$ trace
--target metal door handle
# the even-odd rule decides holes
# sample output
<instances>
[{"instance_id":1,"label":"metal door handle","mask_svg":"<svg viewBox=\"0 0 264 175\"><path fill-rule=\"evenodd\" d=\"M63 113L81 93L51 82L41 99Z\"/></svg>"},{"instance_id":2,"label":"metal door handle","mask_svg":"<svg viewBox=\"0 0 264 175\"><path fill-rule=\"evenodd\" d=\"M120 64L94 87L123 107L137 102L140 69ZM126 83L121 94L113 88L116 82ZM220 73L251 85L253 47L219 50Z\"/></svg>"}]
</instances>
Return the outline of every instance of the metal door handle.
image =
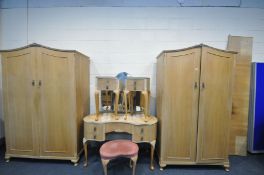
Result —
<instances>
[{"instance_id":1,"label":"metal door handle","mask_svg":"<svg viewBox=\"0 0 264 175\"><path fill-rule=\"evenodd\" d=\"M39 80L39 86L43 85L42 84L41 80Z\"/></svg>"},{"instance_id":2,"label":"metal door handle","mask_svg":"<svg viewBox=\"0 0 264 175\"><path fill-rule=\"evenodd\" d=\"M198 88L198 84L199 83L195 82L194 87L196 90Z\"/></svg>"},{"instance_id":3,"label":"metal door handle","mask_svg":"<svg viewBox=\"0 0 264 175\"><path fill-rule=\"evenodd\" d=\"M206 88L205 87L205 83L203 81L202 83L202 89Z\"/></svg>"},{"instance_id":4,"label":"metal door handle","mask_svg":"<svg viewBox=\"0 0 264 175\"><path fill-rule=\"evenodd\" d=\"M35 80L32 80L32 86L35 86Z\"/></svg>"}]
</instances>

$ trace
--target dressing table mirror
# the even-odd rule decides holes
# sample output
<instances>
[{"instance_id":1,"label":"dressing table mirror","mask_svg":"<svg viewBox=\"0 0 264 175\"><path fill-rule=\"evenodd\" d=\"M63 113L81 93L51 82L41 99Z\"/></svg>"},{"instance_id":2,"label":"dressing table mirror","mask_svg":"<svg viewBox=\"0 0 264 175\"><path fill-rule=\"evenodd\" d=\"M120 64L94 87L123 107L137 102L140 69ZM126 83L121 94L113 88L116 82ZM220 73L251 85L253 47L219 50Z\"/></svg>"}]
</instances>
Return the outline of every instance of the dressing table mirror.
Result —
<instances>
[{"instance_id":1,"label":"dressing table mirror","mask_svg":"<svg viewBox=\"0 0 264 175\"><path fill-rule=\"evenodd\" d=\"M96 116L95 120L98 121L100 112L100 107L103 107L102 109L106 112L112 109L112 105L113 93L114 95L114 116L117 121L118 117L118 114L117 116L118 110L118 106L119 96L121 88L120 89L121 84L119 80L117 78L108 76L97 76L96 79L95 101L96 109ZM99 97L102 97L100 98L101 102L101 106L100 106Z\"/></svg>"},{"instance_id":2,"label":"dressing table mirror","mask_svg":"<svg viewBox=\"0 0 264 175\"><path fill-rule=\"evenodd\" d=\"M128 111L127 106L127 102L128 104L130 113L132 114L130 115L134 114L137 107L135 100L139 98L139 105L140 109L143 109L144 116L144 120L145 122L148 121L149 117L149 110L150 90L150 78L144 77L127 77L125 85L124 95L125 107L125 115L127 116Z\"/></svg>"}]
</instances>

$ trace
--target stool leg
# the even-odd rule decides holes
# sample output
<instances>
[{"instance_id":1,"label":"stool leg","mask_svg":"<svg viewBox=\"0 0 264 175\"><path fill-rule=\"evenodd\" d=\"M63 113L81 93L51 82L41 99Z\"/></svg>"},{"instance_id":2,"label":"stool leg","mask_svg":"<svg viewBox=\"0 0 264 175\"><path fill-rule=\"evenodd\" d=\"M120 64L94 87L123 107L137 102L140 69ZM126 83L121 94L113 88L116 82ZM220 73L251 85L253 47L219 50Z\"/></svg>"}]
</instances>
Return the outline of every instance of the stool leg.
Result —
<instances>
[{"instance_id":1,"label":"stool leg","mask_svg":"<svg viewBox=\"0 0 264 175\"><path fill-rule=\"evenodd\" d=\"M131 159L133 162L133 173L131 174L135 175L135 172L136 164L138 156L134 156L136 157L132 157Z\"/></svg>"},{"instance_id":2,"label":"stool leg","mask_svg":"<svg viewBox=\"0 0 264 175\"><path fill-rule=\"evenodd\" d=\"M109 160L101 159L103 165L104 173L106 175L107 175L107 165L109 162Z\"/></svg>"},{"instance_id":3,"label":"stool leg","mask_svg":"<svg viewBox=\"0 0 264 175\"><path fill-rule=\"evenodd\" d=\"M131 169L133 167L133 163L131 159L130 158L130 162L129 165Z\"/></svg>"},{"instance_id":4,"label":"stool leg","mask_svg":"<svg viewBox=\"0 0 264 175\"><path fill-rule=\"evenodd\" d=\"M88 144L86 139L84 137L83 139L83 145L85 156L85 161L83 166L86 167L88 164Z\"/></svg>"}]
</instances>

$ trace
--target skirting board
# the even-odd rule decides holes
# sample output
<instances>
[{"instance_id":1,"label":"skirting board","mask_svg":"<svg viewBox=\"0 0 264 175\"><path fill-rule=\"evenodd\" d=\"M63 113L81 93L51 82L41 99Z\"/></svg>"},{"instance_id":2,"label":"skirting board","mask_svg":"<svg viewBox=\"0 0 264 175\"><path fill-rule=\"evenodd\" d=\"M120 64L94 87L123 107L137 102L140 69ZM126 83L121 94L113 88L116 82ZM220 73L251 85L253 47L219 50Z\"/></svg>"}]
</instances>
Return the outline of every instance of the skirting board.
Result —
<instances>
[{"instance_id":1,"label":"skirting board","mask_svg":"<svg viewBox=\"0 0 264 175\"><path fill-rule=\"evenodd\" d=\"M239 53L236 57L236 63L233 92L232 101L232 112L230 130L229 150L229 154L234 155L247 155L247 142L248 120L249 105L250 87L250 78L251 70L252 52L253 38L251 37L234 36L228 35L228 41L227 50L237 51Z\"/></svg>"}]
</instances>

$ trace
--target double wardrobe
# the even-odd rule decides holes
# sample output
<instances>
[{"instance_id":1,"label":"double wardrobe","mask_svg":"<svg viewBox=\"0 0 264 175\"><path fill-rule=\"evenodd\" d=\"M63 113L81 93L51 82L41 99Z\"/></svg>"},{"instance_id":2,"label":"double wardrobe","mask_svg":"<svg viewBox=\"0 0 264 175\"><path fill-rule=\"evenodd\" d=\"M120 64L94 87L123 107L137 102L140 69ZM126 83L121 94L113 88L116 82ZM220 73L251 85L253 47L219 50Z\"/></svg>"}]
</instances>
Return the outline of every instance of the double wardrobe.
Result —
<instances>
[{"instance_id":1,"label":"double wardrobe","mask_svg":"<svg viewBox=\"0 0 264 175\"><path fill-rule=\"evenodd\" d=\"M1 55L2 63L3 99L5 126L6 150L5 158L8 160L12 157L20 157L50 159L61 159L70 160L77 164L82 148L83 126L83 117L89 114L89 77L89 57L73 50L61 50L50 48L37 44L32 44L25 47L12 50L1 50Z\"/></svg>"},{"instance_id":2,"label":"double wardrobe","mask_svg":"<svg viewBox=\"0 0 264 175\"><path fill-rule=\"evenodd\" d=\"M223 165L227 171L229 167L228 152L229 130L232 107L232 95L235 59L235 52L220 50L202 44L192 47L179 50L171 50L163 51L157 58L157 116L159 121L158 130L158 147L159 163L162 168L168 165Z\"/></svg>"}]
</instances>

